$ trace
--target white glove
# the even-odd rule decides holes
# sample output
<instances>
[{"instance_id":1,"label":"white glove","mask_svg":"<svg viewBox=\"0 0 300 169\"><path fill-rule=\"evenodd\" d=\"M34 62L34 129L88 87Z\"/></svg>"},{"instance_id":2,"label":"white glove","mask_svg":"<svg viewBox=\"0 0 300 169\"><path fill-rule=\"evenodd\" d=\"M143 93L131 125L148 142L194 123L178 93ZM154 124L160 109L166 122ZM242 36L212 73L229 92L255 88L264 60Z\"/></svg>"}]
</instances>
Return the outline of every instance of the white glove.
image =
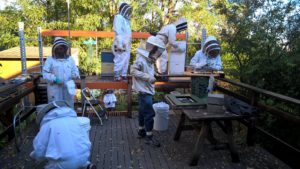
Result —
<instances>
[{"instance_id":1,"label":"white glove","mask_svg":"<svg viewBox=\"0 0 300 169\"><path fill-rule=\"evenodd\" d=\"M72 74L71 77L72 80L80 79L81 78L77 75L75 74Z\"/></svg>"},{"instance_id":2,"label":"white glove","mask_svg":"<svg viewBox=\"0 0 300 169\"><path fill-rule=\"evenodd\" d=\"M125 48L124 43L125 45L123 37L119 35L115 37L114 42L114 50L118 51L122 51L126 49Z\"/></svg>"},{"instance_id":3,"label":"white glove","mask_svg":"<svg viewBox=\"0 0 300 169\"><path fill-rule=\"evenodd\" d=\"M186 50L186 46L180 45L178 47L178 51L181 52L185 52Z\"/></svg>"},{"instance_id":4,"label":"white glove","mask_svg":"<svg viewBox=\"0 0 300 169\"><path fill-rule=\"evenodd\" d=\"M153 76L150 76L148 81L151 83L154 83L156 80L157 79Z\"/></svg>"},{"instance_id":5,"label":"white glove","mask_svg":"<svg viewBox=\"0 0 300 169\"><path fill-rule=\"evenodd\" d=\"M195 68L199 68L197 69L201 68L207 64L205 63L203 63L199 62L201 63L196 63L195 66Z\"/></svg>"}]
</instances>

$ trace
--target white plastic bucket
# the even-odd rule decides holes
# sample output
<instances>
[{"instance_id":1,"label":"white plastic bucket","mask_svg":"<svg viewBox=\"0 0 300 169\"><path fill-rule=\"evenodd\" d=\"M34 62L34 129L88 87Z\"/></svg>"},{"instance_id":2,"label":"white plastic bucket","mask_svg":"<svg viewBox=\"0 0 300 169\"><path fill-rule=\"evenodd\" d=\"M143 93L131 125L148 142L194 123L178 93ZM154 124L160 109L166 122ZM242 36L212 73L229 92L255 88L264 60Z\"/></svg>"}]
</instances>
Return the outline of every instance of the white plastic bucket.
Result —
<instances>
[{"instance_id":1,"label":"white plastic bucket","mask_svg":"<svg viewBox=\"0 0 300 169\"><path fill-rule=\"evenodd\" d=\"M87 133L89 136L89 132L91 128L90 123L90 119L86 117L77 117L78 121L79 121L80 125Z\"/></svg>"},{"instance_id":2,"label":"white plastic bucket","mask_svg":"<svg viewBox=\"0 0 300 169\"><path fill-rule=\"evenodd\" d=\"M154 123L154 127L153 125L154 130L163 131L168 129L169 111L169 105L163 102L159 102L161 103L157 103L153 104L153 108L155 112Z\"/></svg>"}]
</instances>

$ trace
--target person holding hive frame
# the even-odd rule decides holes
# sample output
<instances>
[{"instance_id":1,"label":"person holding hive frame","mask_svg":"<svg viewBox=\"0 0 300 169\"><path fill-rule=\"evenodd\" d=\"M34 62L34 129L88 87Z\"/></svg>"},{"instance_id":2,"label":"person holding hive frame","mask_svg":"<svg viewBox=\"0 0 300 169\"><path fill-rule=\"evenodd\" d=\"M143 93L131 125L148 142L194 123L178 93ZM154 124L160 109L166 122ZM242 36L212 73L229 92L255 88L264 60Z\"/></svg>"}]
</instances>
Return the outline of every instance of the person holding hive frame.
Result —
<instances>
[{"instance_id":1,"label":"person holding hive frame","mask_svg":"<svg viewBox=\"0 0 300 169\"><path fill-rule=\"evenodd\" d=\"M202 50L197 51L193 58L191 59L190 64L190 65L194 66L194 72L201 71L219 71L222 69L221 54L220 56L221 50L221 48L219 43L215 37L213 36L209 36L205 41ZM214 88L210 85L209 87L209 81L212 85L214 82L214 80L213 76L210 76L210 78L206 77L192 77L192 81L191 85L192 93L196 95L201 98L202 97L206 97L209 90L211 92L212 88Z\"/></svg>"}]
</instances>

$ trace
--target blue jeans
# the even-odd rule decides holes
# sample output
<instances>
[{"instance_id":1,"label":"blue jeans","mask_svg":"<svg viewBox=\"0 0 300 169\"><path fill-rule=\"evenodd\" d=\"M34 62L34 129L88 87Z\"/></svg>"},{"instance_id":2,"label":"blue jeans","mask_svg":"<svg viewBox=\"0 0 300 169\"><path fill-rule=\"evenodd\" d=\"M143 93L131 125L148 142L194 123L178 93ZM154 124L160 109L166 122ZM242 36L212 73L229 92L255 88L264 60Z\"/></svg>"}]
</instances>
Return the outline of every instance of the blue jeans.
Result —
<instances>
[{"instance_id":1,"label":"blue jeans","mask_svg":"<svg viewBox=\"0 0 300 169\"><path fill-rule=\"evenodd\" d=\"M138 108L139 114L138 118L139 122L139 126L145 126L146 133L152 131L154 122L153 117L154 119L155 113L152 106L153 102L152 100L153 96L149 94L143 94L139 93L138 99L139 105L139 110Z\"/></svg>"}]
</instances>

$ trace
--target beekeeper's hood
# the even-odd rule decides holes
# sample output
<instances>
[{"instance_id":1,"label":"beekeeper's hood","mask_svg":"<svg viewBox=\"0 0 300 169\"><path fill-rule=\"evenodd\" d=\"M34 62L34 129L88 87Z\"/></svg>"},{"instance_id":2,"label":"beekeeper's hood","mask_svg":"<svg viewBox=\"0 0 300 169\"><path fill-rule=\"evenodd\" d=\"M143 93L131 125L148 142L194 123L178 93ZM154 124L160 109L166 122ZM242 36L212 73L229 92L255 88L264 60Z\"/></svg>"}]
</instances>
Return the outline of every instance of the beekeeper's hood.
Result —
<instances>
[{"instance_id":1,"label":"beekeeper's hood","mask_svg":"<svg viewBox=\"0 0 300 169\"><path fill-rule=\"evenodd\" d=\"M126 18L126 19L130 19L132 11L132 10L131 6L124 2L120 4L119 10L119 14Z\"/></svg>"},{"instance_id":2,"label":"beekeeper's hood","mask_svg":"<svg viewBox=\"0 0 300 169\"><path fill-rule=\"evenodd\" d=\"M148 43L158 47L162 49L165 49L165 44L161 39L156 37L157 36L151 36L147 39L146 43Z\"/></svg>"},{"instance_id":3,"label":"beekeeper's hood","mask_svg":"<svg viewBox=\"0 0 300 169\"><path fill-rule=\"evenodd\" d=\"M65 101L55 101L48 104L42 105L41 106L39 110L37 110L37 116L36 121L38 125L42 126L42 124L43 124L54 119L60 118L63 117L75 117L77 116L75 111L72 109L70 107Z\"/></svg>"},{"instance_id":4,"label":"beekeeper's hood","mask_svg":"<svg viewBox=\"0 0 300 169\"><path fill-rule=\"evenodd\" d=\"M207 55L209 54L209 52L213 51L217 51L220 52L221 48L219 43L215 37L213 36L209 36L205 41L203 49L204 50L204 54Z\"/></svg>"},{"instance_id":5,"label":"beekeeper's hood","mask_svg":"<svg viewBox=\"0 0 300 169\"><path fill-rule=\"evenodd\" d=\"M160 49L157 50L164 51L165 49L165 45L163 41L159 38L155 36L151 36L147 39L146 43L156 46ZM137 49L137 53L138 53L145 57L149 60L149 57L150 51L148 51L146 50L146 46L145 42L142 41L139 48ZM161 54L158 56L159 57Z\"/></svg>"},{"instance_id":6,"label":"beekeeper's hood","mask_svg":"<svg viewBox=\"0 0 300 169\"><path fill-rule=\"evenodd\" d=\"M180 18L180 19L173 23L176 27L177 32L179 32L183 31L187 29L187 22L186 18Z\"/></svg>"},{"instance_id":7,"label":"beekeeper's hood","mask_svg":"<svg viewBox=\"0 0 300 169\"><path fill-rule=\"evenodd\" d=\"M66 47L66 51L65 55L67 56L69 55L68 51L69 53L69 49L70 47L68 43L64 38L60 37L55 37L52 49L52 55L55 59L56 58L55 55L55 50L58 46L62 46Z\"/></svg>"}]
</instances>

